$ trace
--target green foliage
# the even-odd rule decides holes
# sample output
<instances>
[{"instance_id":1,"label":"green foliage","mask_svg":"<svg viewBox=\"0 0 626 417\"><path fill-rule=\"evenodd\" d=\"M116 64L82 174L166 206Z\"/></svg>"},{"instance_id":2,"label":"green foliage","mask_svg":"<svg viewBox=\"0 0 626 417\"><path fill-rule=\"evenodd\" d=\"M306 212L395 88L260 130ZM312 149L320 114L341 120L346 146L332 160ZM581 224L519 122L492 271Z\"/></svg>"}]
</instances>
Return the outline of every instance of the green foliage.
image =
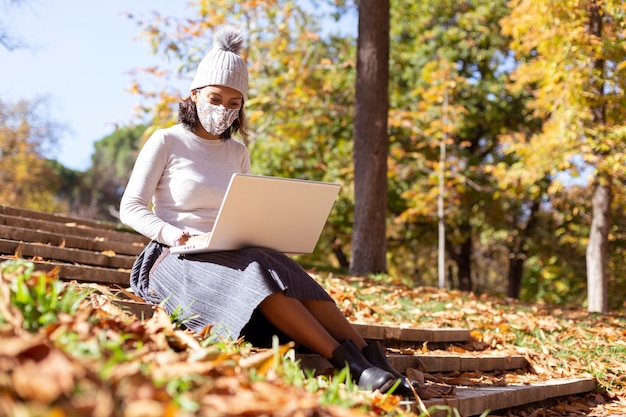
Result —
<instances>
[{"instance_id":1,"label":"green foliage","mask_svg":"<svg viewBox=\"0 0 626 417\"><path fill-rule=\"evenodd\" d=\"M389 198L394 216L391 229L394 251L420 250L420 259L434 257L424 250L428 245L434 253L437 243L436 222L439 175L441 169L440 144L446 145L445 175L446 243L451 269L454 262L459 277L484 276L490 273L507 277L506 263L497 272L480 269L483 264L471 260L471 253L482 250L473 247L484 233L494 234L501 230L518 230L524 226L517 221L532 202L532 195L512 192L511 188L500 188L493 174L495 165L507 166L514 162L502 152L499 138L503 132L537 128L523 106L527 98L523 93L513 94L507 90L510 71L514 64L508 54L508 38L501 33L499 20L509 12L505 1L481 1L470 4L446 1L428 1L415 3L393 3L392 47L392 111L390 181L395 187ZM407 257L401 257L394 273L425 274L414 266L419 263L410 259L404 269L401 263Z\"/></svg>"},{"instance_id":2,"label":"green foliage","mask_svg":"<svg viewBox=\"0 0 626 417\"><path fill-rule=\"evenodd\" d=\"M625 101L624 88L626 77L622 67L626 53L622 46L625 20L622 1L607 1L598 3L600 33L594 35L589 31L593 2L579 1L561 2L517 0L511 3L514 12L502 22L504 31L513 37L512 50L525 60L514 72L515 88L520 89L533 86L533 111L545 119L543 130L527 140L511 144L511 151L517 152L524 161L523 171L515 173L524 180L548 172L564 169L577 170L586 166L574 163L573 155L596 167L600 172L620 177L624 175L626 141L621 133L624 129ZM604 159L610 153L612 157Z\"/></svg>"},{"instance_id":3,"label":"green foliage","mask_svg":"<svg viewBox=\"0 0 626 417\"><path fill-rule=\"evenodd\" d=\"M114 132L98 141L94 145L94 152L92 156L92 165L81 177L81 206L84 213L102 220L117 220L117 208L140 148L143 144L143 135L147 128L144 124L138 126L117 128Z\"/></svg>"},{"instance_id":4,"label":"green foliage","mask_svg":"<svg viewBox=\"0 0 626 417\"><path fill-rule=\"evenodd\" d=\"M175 328L181 329L184 328L186 323L198 317L195 315L186 315L183 306L177 306L175 310L169 315L171 322ZM167 302L168 298L164 299L160 304L163 308Z\"/></svg>"},{"instance_id":5,"label":"green foliage","mask_svg":"<svg viewBox=\"0 0 626 417\"><path fill-rule=\"evenodd\" d=\"M173 401L181 411L192 413L197 411L202 406L196 401L191 399L186 393L195 387L202 384L207 384L206 378L194 374L190 374L173 378L167 381L164 381L164 386L165 390L170 397L172 397Z\"/></svg>"},{"instance_id":6,"label":"green foliage","mask_svg":"<svg viewBox=\"0 0 626 417\"><path fill-rule=\"evenodd\" d=\"M9 297L10 305L20 310L23 317L23 328L31 332L35 332L39 329L58 322L60 314L74 314L89 293L74 287L69 287L52 275L41 272L35 272L33 263L22 260L13 261L6 261L0 264L0 270L3 280L10 279L10 283L0 286L3 292L8 290L8 294L2 294L3 297ZM0 316L0 321L8 319Z\"/></svg>"},{"instance_id":7,"label":"green foliage","mask_svg":"<svg viewBox=\"0 0 626 417\"><path fill-rule=\"evenodd\" d=\"M156 20L138 21L155 53L162 54L180 63L178 70L182 76L188 76L194 72L199 61L211 47L211 29L225 23L234 23L245 29L246 47L243 55L249 62L250 92L246 108L249 123L252 129L251 135L245 140L251 152L253 173L340 182L343 186L340 197L330 216L328 225L314 254L302 258L303 262L331 261L336 268L343 265L339 257L333 263L332 253L348 253L351 228L352 197L351 126L355 74L354 39L322 30L325 19L335 12L335 8L326 1L258 1L246 3L245 7L238 1L200 1L193 10L194 15L182 20L166 17ZM175 118L178 91L169 93L169 86L162 85L158 104L152 109L153 125L150 129L170 124ZM151 96L137 83L136 92ZM160 77L167 75L162 71L153 71Z\"/></svg>"},{"instance_id":8,"label":"green foliage","mask_svg":"<svg viewBox=\"0 0 626 417\"><path fill-rule=\"evenodd\" d=\"M254 171L265 174L313 180L339 182L342 186L339 199L334 206L315 254L303 258L304 262L313 262L328 258L332 247L338 240L346 253L349 245L352 219L352 185L353 181L351 129L352 105L354 90L354 68L350 63L354 52L349 40L332 39L328 40L319 39L308 48L306 62L299 63L291 61L284 64L284 71L295 65L301 65L296 78L289 80L291 87L283 89L284 93L277 101L260 101L254 112L265 116L271 114L272 125L259 133L250 147ZM334 266L343 266L336 260ZM257 104L253 99L251 106Z\"/></svg>"},{"instance_id":9,"label":"green foliage","mask_svg":"<svg viewBox=\"0 0 626 417\"><path fill-rule=\"evenodd\" d=\"M295 350L291 349L281 356L280 347L278 344L278 339L274 338L272 349L274 353L274 362L276 366L274 370L284 381L291 385L301 387L310 392L319 394L319 402L323 405L338 405L347 408L358 408L357 406L363 402L363 396L359 393L360 389L350 378L350 372L348 367L341 370L336 371L332 377L321 375L316 376L314 370L303 371L295 357Z\"/></svg>"},{"instance_id":10,"label":"green foliage","mask_svg":"<svg viewBox=\"0 0 626 417\"><path fill-rule=\"evenodd\" d=\"M622 2L609 0L601 2L575 1L562 2L517 0L512 2L513 13L502 21L504 30L513 37L512 50L523 61L513 74L516 90L532 89L533 99L531 103L535 115L544 119L542 130L526 137L513 138L509 143L508 151L521 160L515 169L507 173L509 183L519 183L523 188L540 176L553 175L565 170L578 174L586 171L589 187L601 193L593 195L594 204L589 216L593 226L589 228L586 255L586 278L590 288L603 288L612 280L610 271L611 255L606 251L613 236L607 229L611 227L611 198L623 199L625 190L621 179L626 172L626 141L624 135L626 74L623 69L626 52L623 47L623 29L626 22ZM607 309L607 295L602 291L591 295L595 298L588 300L590 309L603 311ZM609 196L604 199L595 199L598 194ZM608 227L595 226L597 222Z\"/></svg>"},{"instance_id":11,"label":"green foliage","mask_svg":"<svg viewBox=\"0 0 626 417\"><path fill-rule=\"evenodd\" d=\"M351 379L349 367L346 367L340 370L328 381L328 385L325 386L320 401L323 404L337 404L348 408L356 406L355 397L350 395L350 393L356 393L359 389L357 385ZM319 380L315 379L311 379L307 387L311 392L317 392L323 387L318 384Z\"/></svg>"}]
</instances>

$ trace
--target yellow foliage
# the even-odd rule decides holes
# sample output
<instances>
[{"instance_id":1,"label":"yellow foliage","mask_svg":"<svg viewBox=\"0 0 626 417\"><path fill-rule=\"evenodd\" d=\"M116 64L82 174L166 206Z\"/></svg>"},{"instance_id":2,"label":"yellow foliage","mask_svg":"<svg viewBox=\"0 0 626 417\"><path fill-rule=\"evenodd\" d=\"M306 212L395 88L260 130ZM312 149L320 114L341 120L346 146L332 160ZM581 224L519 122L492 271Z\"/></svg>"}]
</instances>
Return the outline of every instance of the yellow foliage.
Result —
<instances>
[{"instance_id":1,"label":"yellow foliage","mask_svg":"<svg viewBox=\"0 0 626 417\"><path fill-rule=\"evenodd\" d=\"M614 95L596 90L598 83L617 86L625 84L625 75L620 71L594 72L599 59L605 62L617 61L619 69L626 58L626 52L621 48L617 48L617 56L611 46L622 43L624 18L620 11L620 2L610 1L600 2L603 30L600 38L589 32L589 10L592 4L584 0L571 0L559 2L548 0L514 0L509 3L512 13L501 21L503 32L513 37L512 47L519 57L529 57L516 69L513 75L516 90L533 86L534 99L532 107L536 116L544 120L542 131L530 139L518 142L509 139L506 149L520 156L524 168L506 174L517 179L534 181L547 173L552 174L569 164L573 155L579 155L582 159L595 165L599 169L617 176L624 172L618 163L624 160L625 145L612 142L610 131L624 129L625 111L622 107L609 115L607 111L605 120L598 120L593 113L603 106L623 101L624 90L617 87ZM610 154L610 162L606 163L604 158Z\"/></svg>"},{"instance_id":2,"label":"yellow foliage","mask_svg":"<svg viewBox=\"0 0 626 417\"><path fill-rule=\"evenodd\" d=\"M58 181L54 170L41 153L46 141L52 140L52 134L51 127L44 123L40 125L36 112L36 105L23 101L13 105L9 105L0 101L0 177L2 185L0 189L0 204L16 206L46 211L53 211L60 208L55 199L55 193Z\"/></svg>"}]
</instances>

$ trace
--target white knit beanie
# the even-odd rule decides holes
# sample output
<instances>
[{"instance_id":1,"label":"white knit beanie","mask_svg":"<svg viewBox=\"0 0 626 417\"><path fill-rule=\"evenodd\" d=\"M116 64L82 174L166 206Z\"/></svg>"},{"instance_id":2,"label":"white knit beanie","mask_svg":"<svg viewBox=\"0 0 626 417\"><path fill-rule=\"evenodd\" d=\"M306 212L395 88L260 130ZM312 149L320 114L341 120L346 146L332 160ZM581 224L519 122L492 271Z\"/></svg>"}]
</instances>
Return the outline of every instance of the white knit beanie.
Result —
<instances>
[{"instance_id":1,"label":"white knit beanie","mask_svg":"<svg viewBox=\"0 0 626 417\"><path fill-rule=\"evenodd\" d=\"M192 90L210 85L218 85L230 87L242 93L244 100L247 98L248 86L248 74L246 64L239 53L243 46L243 37L237 29L231 26L224 26L214 32L213 39L213 47L200 63L198 67L197 72L189 90Z\"/></svg>"}]
</instances>

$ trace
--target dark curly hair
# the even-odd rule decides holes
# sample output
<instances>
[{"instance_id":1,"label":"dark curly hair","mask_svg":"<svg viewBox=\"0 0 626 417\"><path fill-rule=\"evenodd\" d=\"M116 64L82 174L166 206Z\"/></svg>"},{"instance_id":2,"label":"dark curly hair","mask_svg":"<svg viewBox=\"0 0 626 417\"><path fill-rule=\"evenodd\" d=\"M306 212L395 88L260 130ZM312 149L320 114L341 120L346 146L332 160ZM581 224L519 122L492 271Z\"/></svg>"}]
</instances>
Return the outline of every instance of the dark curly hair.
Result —
<instances>
[{"instance_id":1,"label":"dark curly hair","mask_svg":"<svg viewBox=\"0 0 626 417\"><path fill-rule=\"evenodd\" d=\"M202 128L199 118L198 119L196 104L191 99L191 97L187 97L180 100L179 104L178 121L184 125L188 129L192 132L198 128ZM242 106L239 112L238 118L220 135L220 139L225 140L230 139L232 135L238 132L245 138L249 135L248 134L246 123L246 118L242 102Z\"/></svg>"}]
</instances>

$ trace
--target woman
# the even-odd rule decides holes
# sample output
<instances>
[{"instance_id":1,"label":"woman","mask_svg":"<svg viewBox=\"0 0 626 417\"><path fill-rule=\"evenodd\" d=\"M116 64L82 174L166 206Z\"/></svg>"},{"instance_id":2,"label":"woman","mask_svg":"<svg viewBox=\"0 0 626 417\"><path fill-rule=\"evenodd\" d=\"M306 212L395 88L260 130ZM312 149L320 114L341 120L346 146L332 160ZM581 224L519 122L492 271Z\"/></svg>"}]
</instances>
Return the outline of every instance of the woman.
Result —
<instances>
[{"instance_id":1,"label":"woman","mask_svg":"<svg viewBox=\"0 0 626 417\"><path fill-rule=\"evenodd\" d=\"M236 30L226 27L214 34L214 47L200 63L190 89L190 96L180 101L179 124L155 132L141 150L121 202L121 221L152 240L138 258L131 274L131 285L136 294L153 303L163 303L168 313L181 312L189 329L199 332L211 325L215 334L228 338L243 338L256 344L264 336L267 341L273 334L282 334L326 358L337 368L349 366L352 376L361 388L386 392L399 381L395 394L412 395L413 391L409 382L390 365L380 345L366 342L345 318L328 294L292 259L273 250L257 248L189 255L170 255L168 247L187 242L191 236L210 232L231 175L250 172L250 158L246 146L230 136L237 132L246 135L246 121L243 107L248 91L248 76L246 64L239 54L244 39Z\"/></svg>"}]
</instances>

